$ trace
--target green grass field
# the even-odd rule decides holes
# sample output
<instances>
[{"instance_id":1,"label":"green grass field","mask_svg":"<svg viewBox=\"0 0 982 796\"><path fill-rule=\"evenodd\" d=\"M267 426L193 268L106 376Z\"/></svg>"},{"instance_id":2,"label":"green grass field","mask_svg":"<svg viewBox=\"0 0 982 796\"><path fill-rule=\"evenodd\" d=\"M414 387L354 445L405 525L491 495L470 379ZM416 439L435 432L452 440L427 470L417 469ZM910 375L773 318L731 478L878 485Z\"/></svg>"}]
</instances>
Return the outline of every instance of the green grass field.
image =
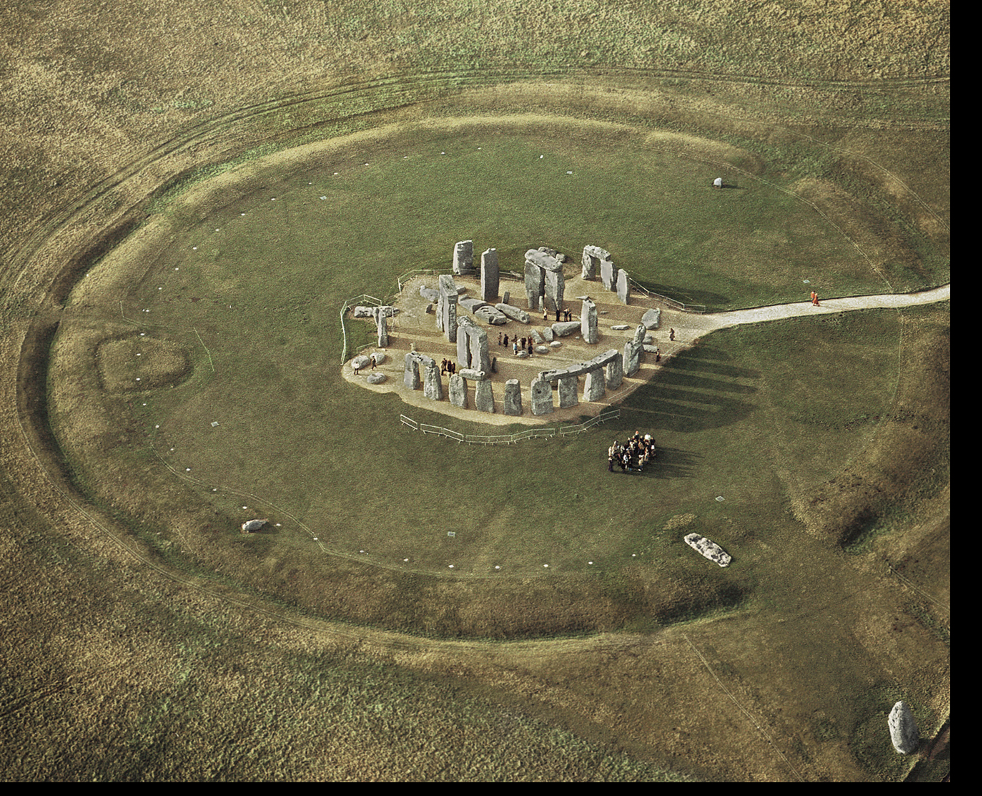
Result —
<instances>
[{"instance_id":1,"label":"green grass field","mask_svg":"<svg viewBox=\"0 0 982 796\"><path fill-rule=\"evenodd\" d=\"M622 402L620 419L582 435L485 448L414 433L397 422L403 401L357 388L341 375L340 302L359 293L389 297L397 276L414 267L447 268L455 240L496 247L512 269L528 246L555 245L576 259L585 242L602 245L647 288L714 311L837 295L912 291L950 281L950 10L947 3L604 2L253 2L234 5L118 2L84 9L56 0L2 8L0 195L0 552L5 642L0 661L0 769L9 780L600 780L895 781L947 775L950 714L950 305L857 312L713 331ZM658 464L640 477L606 473L605 449L639 428L659 440ZM914 756L895 754L886 731L886 712L901 697L912 706L924 743ZM691 530L711 536L735 556L726 570L703 560L680 541ZM510 430L413 408L414 419L475 433ZM368 324L347 324L351 349L371 340ZM239 522L268 515L267 533L240 535Z\"/></svg>"},{"instance_id":2,"label":"green grass field","mask_svg":"<svg viewBox=\"0 0 982 796\"><path fill-rule=\"evenodd\" d=\"M314 612L413 632L517 636L627 627L654 613L657 622L738 604L754 591L753 565L740 563L702 594L692 584L706 581L702 562L678 541L684 532L704 532L744 562L770 533L788 523L788 494L823 483L869 444L896 391L899 317L885 311L717 332L628 399L619 421L581 436L486 450L413 434L397 422L401 404L391 396L365 395L340 377L339 305L358 291L383 295L410 268L445 268L454 240L470 235L501 250L502 267L520 270L524 249L543 242L577 252L582 241L599 241L642 282L687 298L700 297L720 309L802 298L804 276L827 292L874 292L881 283L855 246L810 206L764 180L730 178L723 192L710 188L713 172L697 161L646 149L636 131L568 122L561 126L512 130L401 131L372 145L310 157L284 181L268 170L249 174L246 188L212 192L205 217L198 203L176 200L161 209L165 242L108 264L134 276L108 289L98 268L72 301L87 326L101 316L115 328L95 355L107 411L140 435L132 451L106 450L104 434L86 433L83 412L53 411L65 449L92 489L137 515L153 543L187 556L185 566L219 571L248 588L293 602ZM657 466L638 477L606 473L606 446L639 428L654 435L661 451ZM490 608L529 578L557 578L576 606L526 617L528 599L512 612ZM462 599L469 618L458 626L446 616L439 591L419 600L419 578L501 580ZM160 479L194 493L207 522L178 531L159 525L167 507L152 496ZM619 572L642 563L657 569L658 598L640 597ZM387 597L370 607L360 593L372 566L384 567ZM237 536L238 524L254 516L270 516L273 527L253 539ZM117 468L133 472L134 458L153 472L125 487L105 475ZM761 473L763 451L780 466ZM56 359L65 374L74 357Z\"/></svg>"}]
</instances>

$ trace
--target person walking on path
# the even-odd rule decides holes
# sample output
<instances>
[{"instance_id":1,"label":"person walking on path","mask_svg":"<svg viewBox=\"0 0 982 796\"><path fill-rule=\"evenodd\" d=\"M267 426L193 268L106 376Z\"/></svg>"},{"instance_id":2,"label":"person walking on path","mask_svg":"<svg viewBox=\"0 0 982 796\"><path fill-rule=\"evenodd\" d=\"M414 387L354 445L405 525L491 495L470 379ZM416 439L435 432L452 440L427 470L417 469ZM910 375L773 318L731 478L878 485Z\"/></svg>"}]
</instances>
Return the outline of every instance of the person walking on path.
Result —
<instances>
[{"instance_id":1,"label":"person walking on path","mask_svg":"<svg viewBox=\"0 0 982 796\"><path fill-rule=\"evenodd\" d=\"M815 306L820 306L818 296L816 292L812 290L811 295L811 303Z\"/></svg>"}]
</instances>

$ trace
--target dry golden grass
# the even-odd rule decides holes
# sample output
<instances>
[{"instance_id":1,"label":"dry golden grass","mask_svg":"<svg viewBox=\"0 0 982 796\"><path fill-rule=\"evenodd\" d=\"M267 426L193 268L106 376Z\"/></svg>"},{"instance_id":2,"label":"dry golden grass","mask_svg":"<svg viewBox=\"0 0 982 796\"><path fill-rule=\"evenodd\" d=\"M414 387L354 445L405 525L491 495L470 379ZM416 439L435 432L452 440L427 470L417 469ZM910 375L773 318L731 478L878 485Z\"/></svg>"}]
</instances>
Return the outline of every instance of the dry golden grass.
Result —
<instances>
[{"instance_id":1,"label":"dry golden grass","mask_svg":"<svg viewBox=\"0 0 982 796\"><path fill-rule=\"evenodd\" d=\"M760 620L770 596L741 614L663 630L506 644L423 640L318 620L232 589L223 578L171 568L166 552L119 531L112 506L93 505L68 487L43 427L49 404L42 369L64 296L108 234L140 219L139 202L194 170L299 133L329 134L337 116L426 99L428 112L452 114L462 86L475 85L470 109L552 111L579 95L579 112L602 119L633 112L650 124L755 150L741 166L751 172L806 133L838 153L827 173L799 175L865 186L860 203L897 223L870 248L885 265L944 264L948 242L949 3L657 2L383 3L237 0L223 5L128 0L90 8L59 0L48 4L6 3L0 9L0 253L0 577L4 594L0 702L1 770L7 780L386 779L657 779L668 769L730 780L903 779L912 762L852 744L882 731L890 699L915 693L918 721L934 730L948 714L948 321L946 312L904 313L904 352L896 401L870 448L827 485L793 499L809 536L790 523L753 563L794 573L800 613ZM240 109L402 70L407 80L348 99L236 118ZM112 415L86 417L95 447L125 444L128 430ZM658 600L658 591L692 589L636 569L622 577ZM824 187L812 196L846 221L851 203ZM51 408L54 419L83 405L67 391ZM854 555L827 554L829 541L855 537ZM499 89L486 86L496 68L521 81ZM194 495L177 488L161 500L195 508ZM443 70L453 74L437 88L411 78ZM433 624L459 621L448 602ZM138 477L122 468L107 478ZM541 591L536 600L567 599ZM788 691L788 681L815 685Z\"/></svg>"}]
</instances>

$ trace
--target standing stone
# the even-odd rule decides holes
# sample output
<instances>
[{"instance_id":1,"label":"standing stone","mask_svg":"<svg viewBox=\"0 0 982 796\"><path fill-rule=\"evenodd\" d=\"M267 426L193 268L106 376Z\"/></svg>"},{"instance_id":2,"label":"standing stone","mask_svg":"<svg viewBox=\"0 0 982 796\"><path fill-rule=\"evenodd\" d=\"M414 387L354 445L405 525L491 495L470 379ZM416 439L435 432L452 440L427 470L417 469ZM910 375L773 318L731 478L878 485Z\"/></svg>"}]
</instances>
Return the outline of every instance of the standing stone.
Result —
<instances>
[{"instance_id":1,"label":"standing stone","mask_svg":"<svg viewBox=\"0 0 982 796\"><path fill-rule=\"evenodd\" d=\"M522 412L521 382L517 379L510 379L505 382L504 403L504 414L511 416L521 416Z\"/></svg>"},{"instance_id":2,"label":"standing stone","mask_svg":"<svg viewBox=\"0 0 982 796\"><path fill-rule=\"evenodd\" d=\"M451 404L460 408L467 408L467 387L466 380L458 373L450 375L448 388L449 394L449 399Z\"/></svg>"},{"instance_id":3,"label":"standing stone","mask_svg":"<svg viewBox=\"0 0 982 796\"><path fill-rule=\"evenodd\" d=\"M524 284L526 295L528 309L534 311L539 309L539 302L544 290L544 271L536 264L530 261L526 260L524 267Z\"/></svg>"},{"instance_id":4,"label":"standing stone","mask_svg":"<svg viewBox=\"0 0 982 796\"><path fill-rule=\"evenodd\" d=\"M641 359L641 355L644 345L629 341L625 344L623 356L623 375L627 377L631 377L640 370Z\"/></svg>"},{"instance_id":5,"label":"standing stone","mask_svg":"<svg viewBox=\"0 0 982 796\"><path fill-rule=\"evenodd\" d=\"M606 389L605 384L604 369L599 366L588 371L585 378L584 393L584 401L589 402L596 402L603 398Z\"/></svg>"},{"instance_id":6,"label":"standing stone","mask_svg":"<svg viewBox=\"0 0 982 796\"><path fill-rule=\"evenodd\" d=\"M602 284L606 290L616 290L617 276L617 269L610 260L602 260L600 263L600 272Z\"/></svg>"},{"instance_id":7,"label":"standing stone","mask_svg":"<svg viewBox=\"0 0 982 796\"><path fill-rule=\"evenodd\" d=\"M469 341L467 332L471 327L475 326L474 322L468 316L461 316L457 321L458 325L456 339L456 359L459 367L466 368L471 366Z\"/></svg>"},{"instance_id":8,"label":"standing stone","mask_svg":"<svg viewBox=\"0 0 982 796\"><path fill-rule=\"evenodd\" d=\"M902 701L898 701L889 714L888 723L892 742L897 752L904 754L910 754L916 751L919 745L919 732L914 719L907 705Z\"/></svg>"},{"instance_id":9,"label":"standing stone","mask_svg":"<svg viewBox=\"0 0 982 796\"><path fill-rule=\"evenodd\" d=\"M457 348L457 360L459 365L464 368L472 368L479 371L490 372L491 368L487 331L473 322L469 317L463 316L458 319Z\"/></svg>"},{"instance_id":10,"label":"standing stone","mask_svg":"<svg viewBox=\"0 0 982 796\"><path fill-rule=\"evenodd\" d=\"M479 411L490 413L494 413L494 400L491 380L485 378L475 382L475 408Z\"/></svg>"},{"instance_id":11,"label":"standing stone","mask_svg":"<svg viewBox=\"0 0 982 796\"><path fill-rule=\"evenodd\" d=\"M628 274L625 270L622 269L618 271L617 277L616 290L618 297L622 303L629 304L631 289Z\"/></svg>"},{"instance_id":12,"label":"standing stone","mask_svg":"<svg viewBox=\"0 0 982 796\"><path fill-rule=\"evenodd\" d=\"M427 358L423 383L423 393L426 398L437 401L442 400L442 386L440 369L435 360Z\"/></svg>"},{"instance_id":13,"label":"standing stone","mask_svg":"<svg viewBox=\"0 0 982 796\"><path fill-rule=\"evenodd\" d=\"M606 366L605 377L608 389L616 389L620 387L623 381L624 373L624 358L619 354L611 359Z\"/></svg>"},{"instance_id":14,"label":"standing stone","mask_svg":"<svg viewBox=\"0 0 982 796\"><path fill-rule=\"evenodd\" d=\"M498 256L496 249L492 248L483 252L481 256L481 297L484 301L493 302L498 296L500 274Z\"/></svg>"},{"instance_id":15,"label":"standing stone","mask_svg":"<svg viewBox=\"0 0 982 796\"><path fill-rule=\"evenodd\" d=\"M587 298L582 301L580 326L582 338L586 344L597 344L599 341L598 324L598 313L596 305L591 299Z\"/></svg>"},{"instance_id":16,"label":"standing stone","mask_svg":"<svg viewBox=\"0 0 982 796\"><path fill-rule=\"evenodd\" d=\"M419 388L421 383L420 379L418 355L414 352L410 352L405 355L404 374L404 386L411 390L415 390Z\"/></svg>"},{"instance_id":17,"label":"standing stone","mask_svg":"<svg viewBox=\"0 0 982 796\"><path fill-rule=\"evenodd\" d=\"M486 372L490 372L491 368L487 331L483 328L475 325L467 329L468 354L469 367Z\"/></svg>"},{"instance_id":18,"label":"standing stone","mask_svg":"<svg viewBox=\"0 0 982 796\"><path fill-rule=\"evenodd\" d=\"M610 261L610 253L599 247L587 244L584 248L581 261L582 265L581 277L585 280L591 280L596 277L600 262L604 260Z\"/></svg>"},{"instance_id":19,"label":"standing stone","mask_svg":"<svg viewBox=\"0 0 982 796\"><path fill-rule=\"evenodd\" d=\"M453 261L453 273L456 275L469 275L473 273L473 240L464 240L456 243L454 248Z\"/></svg>"},{"instance_id":20,"label":"standing stone","mask_svg":"<svg viewBox=\"0 0 982 796\"><path fill-rule=\"evenodd\" d=\"M441 275L439 279L440 297L438 308L438 326L444 333L448 342L456 342L457 336L457 313L458 293L456 284L451 275Z\"/></svg>"},{"instance_id":21,"label":"standing stone","mask_svg":"<svg viewBox=\"0 0 982 796\"><path fill-rule=\"evenodd\" d=\"M549 381L543 379L540 374L531 382L530 391L531 395L530 398L532 414L538 416L548 414L554 411L552 395L552 389Z\"/></svg>"},{"instance_id":22,"label":"standing stone","mask_svg":"<svg viewBox=\"0 0 982 796\"><path fill-rule=\"evenodd\" d=\"M573 375L565 375L558 378L559 409L569 408L577 405L579 401L577 392L578 384L577 376Z\"/></svg>"},{"instance_id":23,"label":"standing stone","mask_svg":"<svg viewBox=\"0 0 982 796\"><path fill-rule=\"evenodd\" d=\"M565 285L563 273L561 267L556 270L548 270L544 269L544 308L552 312L563 309L564 303L564 293Z\"/></svg>"},{"instance_id":24,"label":"standing stone","mask_svg":"<svg viewBox=\"0 0 982 796\"><path fill-rule=\"evenodd\" d=\"M387 314L383 308L376 308L375 317L377 328L377 346L381 348L386 348L389 344L387 326Z\"/></svg>"}]
</instances>

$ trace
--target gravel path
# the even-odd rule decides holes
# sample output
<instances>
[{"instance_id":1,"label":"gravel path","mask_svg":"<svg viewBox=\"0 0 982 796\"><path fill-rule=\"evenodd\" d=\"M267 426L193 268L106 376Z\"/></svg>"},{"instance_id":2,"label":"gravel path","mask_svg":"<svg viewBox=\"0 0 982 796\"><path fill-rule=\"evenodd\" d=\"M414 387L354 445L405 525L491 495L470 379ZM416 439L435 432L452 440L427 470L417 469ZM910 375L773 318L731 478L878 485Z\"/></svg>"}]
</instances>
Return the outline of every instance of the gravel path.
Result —
<instances>
[{"instance_id":1,"label":"gravel path","mask_svg":"<svg viewBox=\"0 0 982 796\"><path fill-rule=\"evenodd\" d=\"M808 301L711 314L692 319L686 326L707 331L745 324L807 315L830 314L861 309L902 307L932 303L949 299L950 295L950 284L932 290L908 294L888 294L821 300L817 307Z\"/></svg>"}]
</instances>

